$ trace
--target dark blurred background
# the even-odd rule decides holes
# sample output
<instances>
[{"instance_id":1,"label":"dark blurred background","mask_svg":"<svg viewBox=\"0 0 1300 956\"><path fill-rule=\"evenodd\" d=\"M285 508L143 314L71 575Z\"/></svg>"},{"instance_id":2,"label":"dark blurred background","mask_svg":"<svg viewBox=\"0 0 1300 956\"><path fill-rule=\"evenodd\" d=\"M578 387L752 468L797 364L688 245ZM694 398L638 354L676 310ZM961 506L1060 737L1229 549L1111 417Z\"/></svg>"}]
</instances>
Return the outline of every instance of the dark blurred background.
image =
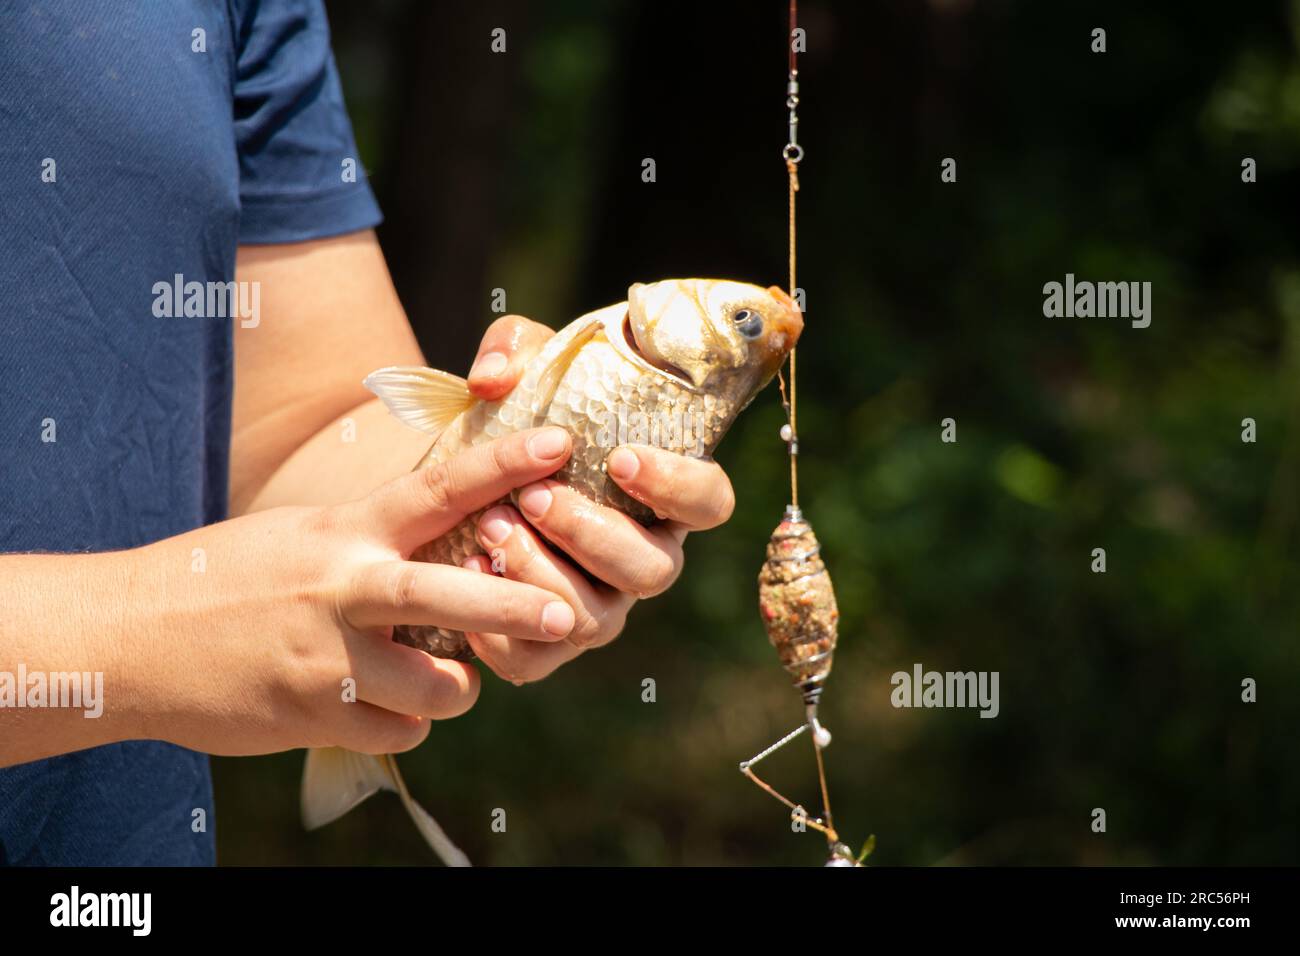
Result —
<instances>
[{"instance_id":1,"label":"dark blurred background","mask_svg":"<svg viewBox=\"0 0 1300 956\"><path fill-rule=\"evenodd\" d=\"M876 833L875 864L1294 864L1299 856L1300 408L1300 3L804 2L800 283L808 292L807 328L800 350L801 492L838 587L841 643L822 713L836 740L827 752L837 823L854 845ZM556 326L623 297L630 282L696 275L785 284L785 11L783 2L332 0L335 48L364 162L388 219L379 231L400 293L432 364L464 373L499 286L512 310ZM775 389L748 411L719 451L740 499L730 525L687 542L687 572L672 593L640 606L621 639L536 685L515 688L488 676L479 704L401 761L415 792L476 862L488 864L818 864L825 856L819 836L792 833L785 810L737 774L736 764L797 725L802 713L757 618L755 572L789 493ZM323 832L304 834L296 816L301 754L216 762L219 859L226 864L431 862L395 797L381 795ZM892 708L890 674L919 662L931 670L999 670L1001 714ZM1070 272L1082 279L1153 282L1153 324L1142 331L1119 319L1045 319L1042 286ZM803 740L763 766L778 788L816 805L812 750ZM1092 28L1106 28L1108 53L1090 53ZM958 160L958 182L940 183L942 158ZM1243 678L1259 681L1259 703L1241 702ZM507 53L489 51L492 28L507 30ZM1241 442L1242 418L1258 421L1258 443ZM957 419L958 442L939 441L944 417ZM1107 549L1107 574L1089 571L1095 547ZM1258 183L1241 182L1245 156L1258 160ZM1107 833L1091 832L1092 808L1107 809ZM643 678L657 680L657 703L641 702ZM507 810L507 833L490 831L493 809ZM656 159L657 183L641 182L643 158Z\"/></svg>"}]
</instances>

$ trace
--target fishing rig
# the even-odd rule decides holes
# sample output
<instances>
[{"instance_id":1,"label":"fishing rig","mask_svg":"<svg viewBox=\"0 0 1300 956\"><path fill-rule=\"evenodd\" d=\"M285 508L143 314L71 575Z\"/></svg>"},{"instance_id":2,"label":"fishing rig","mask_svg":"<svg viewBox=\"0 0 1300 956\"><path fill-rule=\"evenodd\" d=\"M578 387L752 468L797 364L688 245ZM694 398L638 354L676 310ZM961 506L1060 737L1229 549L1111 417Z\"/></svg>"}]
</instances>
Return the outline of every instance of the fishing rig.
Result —
<instances>
[{"instance_id":1,"label":"fishing rig","mask_svg":"<svg viewBox=\"0 0 1300 956\"><path fill-rule=\"evenodd\" d=\"M782 665L801 694L805 710L805 723L738 766L742 774L790 809L793 819L826 836L829 852L828 866L859 866L875 845L871 836L856 857L834 829L823 752L831 741L831 734L818 720L818 705L831 668L838 635L838 611L831 578L820 555L820 544L798 505L798 463L796 349L789 352L788 393L784 376L778 380L788 421L780 431L789 453L791 501L769 540L765 560L758 577L760 611L766 631ZM800 805L783 795L753 772L755 765L807 732L811 732L822 801L822 816L811 819ZM788 178L789 292L798 301L796 281L796 195L799 189L798 168L805 152L798 142L799 81L797 56L802 45L797 22L797 0L789 0L789 58L786 103L788 110L788 140L782 151Z\"/></svg>"}]
</instances>

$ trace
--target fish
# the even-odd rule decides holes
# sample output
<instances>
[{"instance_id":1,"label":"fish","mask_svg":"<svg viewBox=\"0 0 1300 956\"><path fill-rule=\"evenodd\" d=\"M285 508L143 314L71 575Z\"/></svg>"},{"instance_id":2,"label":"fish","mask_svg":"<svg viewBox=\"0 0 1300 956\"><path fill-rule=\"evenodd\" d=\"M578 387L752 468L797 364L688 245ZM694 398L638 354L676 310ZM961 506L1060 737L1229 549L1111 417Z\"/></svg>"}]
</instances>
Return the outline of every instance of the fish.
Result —
<instances>
[{"instance_id":1,"label":"fish","mask_svg":"<svg viewBox=\"0 0 1300 956\"><path fill-rule=\"evenodd\" d=\"M474 399L464 379L440 370L392 366L374 371L364 381L397 419L435 437L416 470L443 463L466 449L518 431L549 425L565 428L572 437L572 454L554 476L597 503L615 508L647 526L657 520L652 508L626 494L606 473L605 458L619 444L647 444L695 458L709 458L735 420L772 379L799 338L803 325L800 308L783 289L728 280L691 278L631 284L625 301L586 313L561 329L525 367L518 384L499 401ZM448 865L468 865L468 859L411 795L391 755L374 756L329 748L308 751L301 793L302 818L308 830L330 823L379 790L396 792L427 843ZM468 661L475 657L464 633L435 625L395 626L393 639L437 657ZM410 559L461 566L470 556L485 554L475 535L481 510L452 530L414 551Z\"/></svg>"}]
</instances>

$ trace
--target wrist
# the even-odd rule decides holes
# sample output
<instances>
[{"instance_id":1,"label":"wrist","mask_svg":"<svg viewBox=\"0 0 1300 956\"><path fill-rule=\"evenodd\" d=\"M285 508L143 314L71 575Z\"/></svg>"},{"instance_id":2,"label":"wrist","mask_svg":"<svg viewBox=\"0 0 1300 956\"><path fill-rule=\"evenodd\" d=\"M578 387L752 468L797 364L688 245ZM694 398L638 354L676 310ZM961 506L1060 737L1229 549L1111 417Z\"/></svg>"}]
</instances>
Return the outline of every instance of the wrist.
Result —
<instances>
[{"instance_id":1,"label":"wrist","mask_svg":"<svg viewBox=\"0 0 1300 956\"><path fill-rule=\"evenodd\" d=\"M158 710L152 691L150 663L157 650L153 637L156 630L153 598L148 582L154 577L148 570L156 561L156 544L128 550L91 556L94 563L86 593L88 609L98 621L82 631L88 638L87 656L104 676L105 712L114 740L159 739L150 716Z\"/></svg>"}]
</instances>

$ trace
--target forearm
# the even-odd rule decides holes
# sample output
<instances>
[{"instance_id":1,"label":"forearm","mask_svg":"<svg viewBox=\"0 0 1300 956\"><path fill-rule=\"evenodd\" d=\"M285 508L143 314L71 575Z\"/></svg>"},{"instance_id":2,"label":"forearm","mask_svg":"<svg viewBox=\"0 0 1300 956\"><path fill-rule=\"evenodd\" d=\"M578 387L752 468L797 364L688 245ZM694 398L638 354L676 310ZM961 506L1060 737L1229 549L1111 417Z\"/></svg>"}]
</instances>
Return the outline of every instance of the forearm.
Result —
<instances>
[{"instance_id":1,"label":"forearm","mask_svg":"<svg viewBox=\"0 0 1300 956\"><path fill-rule=\"evenodd\" d=\"M308 438L280 464L252 498L241 504L240 514L282 505L328 505L356 499L368 493L381 484L412 469L432 443L433 439L396 421L377 398L348 411Z\"/></svg>"},{"instance_id":2,"label":"forearm","mask_svg":"<svg viewBox=\"0 0 1300 956\"><path fill-rule=\"evenodd\" d=\"M198 723L222 720L226 710L243 707L233 672L216 672L195 663L232 631L252 633L265 624L264 607L277 596L268 593L267 575L252 571L247 553L268 543L253 536L241 537L231 521L128 550L90 554L0 555L0 699L0 767L133 738L180 741ZM194 694L197 681L207 692Z\"/></svg>"},{"instance_id":3,"label":"forearm","mask_svg":"<svg viewBox=\"0 0 1300 956\"><path fill-rule=\"evenodd\" d=\"M423 359L392 285L374 234L369 232L281 246L244 246L239 251L237 278L260 289L259 321L235 326L235 375L230 484L230 513L237 515L279 504L327 504L354 498L409 470L429 444L427 438L392 421L361 384L366 375L384 365L423 365Z\"/></svg>"},{"instance_id":4,"label":"forearm","mask_svg":"<svg viewBox=\"0 0 1300 956\"><path fill-rule=\"evenodd\" d=\"M124 557L138 552L85 555L0 555L0 673L0 767L130 738L139 734L133 688L123 681L122 648L135 625L131 615L132 561Z\"/></svg>"}]
</instances>

